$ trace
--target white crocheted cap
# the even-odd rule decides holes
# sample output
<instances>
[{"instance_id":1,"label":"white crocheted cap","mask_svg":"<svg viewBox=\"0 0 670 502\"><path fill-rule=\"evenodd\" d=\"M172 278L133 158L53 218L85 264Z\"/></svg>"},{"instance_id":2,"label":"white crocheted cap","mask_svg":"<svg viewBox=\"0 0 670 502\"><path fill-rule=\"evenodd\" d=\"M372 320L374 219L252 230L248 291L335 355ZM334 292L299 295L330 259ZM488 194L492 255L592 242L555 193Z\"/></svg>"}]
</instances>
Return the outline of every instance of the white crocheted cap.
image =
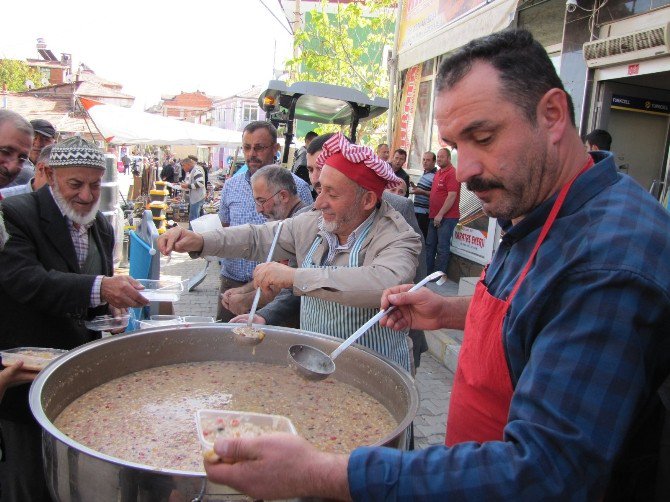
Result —
<instances>
[{"instance_id":1,"label":"white crocheted cap","mask_svg":"<svg viewBox=\"0 0 670 502\"><path fill-rule=\"evenodd\" d=\"M54 145L51 152L49 162L50 167L54 168L65 167L85 167L105 170L106 166L105 157L101 149L94 144L79 137L73 137Z\"/></svg>"}]
</instances>

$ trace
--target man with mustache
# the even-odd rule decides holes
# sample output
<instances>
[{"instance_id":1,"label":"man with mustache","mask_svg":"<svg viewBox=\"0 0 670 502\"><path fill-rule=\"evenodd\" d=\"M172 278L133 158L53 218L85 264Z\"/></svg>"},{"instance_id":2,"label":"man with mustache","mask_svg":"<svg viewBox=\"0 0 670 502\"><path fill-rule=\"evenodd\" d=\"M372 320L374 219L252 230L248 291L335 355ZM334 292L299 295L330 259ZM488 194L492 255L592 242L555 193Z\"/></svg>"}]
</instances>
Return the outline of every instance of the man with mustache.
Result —
<instances>
[{"instance_id":1,"label":"man with mustache","mask_svg":"<svg viewBox=\"0 0 670 502\"><path fill-rule=\"evenodd\" d=\"M0 188L8 187L17 177L21 171L24 162L28 159L33 141L33 129L30 123L21 116L13 111L2 109L0 112Z\"/></svg>"},{"instance_id":2,"label":"man with mustache","mask_svg":"<svg viewBox=\"0 0 670 502\"><path fill-rule=\"evenodd\" d=\"M48 168L51 151L53 145L47 145L42 149L35 162L34 175L27 183L20 185L7 187L0 190L0 198L6 198L26 193L30 193L36 191L46 184L47 184L46 169Z\"/></svg>"},{"instance_id":3,"label":"man with mustache","mask_svg":"<svg viewBox=\"0 0 670 502\"><path fill-rule=\"evenodd\" d=\"M266 222L265 217L256 211L251 185L251 176L262 167L274 163L274 158L280 147L277 141L277 130L270 122L260 121L252 121L244 128L242 136L242 148L248 170L242 174L232 177L225 182L221 195L219 216L224 227L251 224L261 224ZM219 293L219 299L228 289L240 287L251 281L253 271L258 262L235 258L223 258L221 262L221 281ZM299 196L305 204L311 204L313 201L309 185L293 173ZM236 316L219 301L217 305L216 319L226 322Z\"/></svg>"},{"instance_id":4,"label":"man with mustache","mask_svg":"<svg viewBox=\"0 0 670 502\"><path fill-rule=\"evenodd\" d=\"M444 59L437 74L434 110L440 138L459 153L457 180L471 185L487 214L498 219L506 233L471 297L442 297L425 288L409 294L410 284L385 291L381 307L398 306L381 324L394 328L464 328L464 337L450 400L446 445L410 452L364 446L344 455L324 454L296 436L276 435L250 439L216 440L214 450L224 462L204 464L209 478L261 499L316 496L333 499L376 500L524 500L670 500L667 491L654 497L655 481L667 481L667 469L656 472L664 410L657 391L670 372L670 234L670 214L629 176L618 173L611 152L586 152L576 128L572 103L545 49L526 30L507 30L470 42Z\"/></svg>"},{"instance_id":5,"label":"man with mustache","mask_svg":"<svg viewBox=\"0 0 670 502\"><path fill-rule=\"evenodd\" d=\"M460 184L456 178L456 171L451 161L451 152L446 148L442 148L437 153L436 161L439 168L435 173L430 191L429 204L429 214L428 229L426 241L427 267L429 273L438 270L446 273L450 254L450 241L460 217L459 205L460 201Z\"/></svg>"},{"instance_id":6,"label":"man with mustache","mask_svg":"<svg viewBox=\"0 0 670 502\"><path fill-rule=\"evenodd\" d=\"M282 290L273 301L259 309L254 317L253 322L259 324L277 325L281 326L286 325L287 321L299 316L300 306L300 296L294 295L291 288ZM317 193L321 193L320 177L323 165L318 162L324 144L333 137L335 133L327 133L314 139L307 148L306 162L311 184ZM421 232L414 211L413 203L403 196L404 194L391 194L387 188L382 195L382 199L398 212L419 236ZM428 350L427 342L423 331L410 330L409 335L412 340L412 344L414 368L418 368L420 364L421 353ZM418 282L426 276L424 240L420 238L419 262L416 271L414 281ZM248 314L242 314L232 319L231 322L240 323L248 321ZM310 206L299 212L313 210L314 206Z\"/></svg>"},{"instance_id":7,"label":"man with mustache","mask_svg":"<svg viewBox=\"0 0 670 502\"><path fill-rule=\"evenodd\" d=\"M350 144L342 134L338 133L325 142L317 163L323 166L319 180L321 191L314 204L315 211L306 212L285 220L274 253L274 260L296 259L297 268L275 262L259 264L254 271L254 286L266 289L292 288L294 293L301 297L300 328L326 334L344 339L378 312L381 292L390 285L414 279L420 246L420 238L399 214L381 199L384 188L397 184L398 180L388 163L380 160L369 148ZM278 222L261 225L248 225L199 234L180 229L171 229L158 239L158 248L163 254L187 251L212 256L242 257L259 260L267 256ZM367 332L361 343L389 358L410 372L410 355L405 333L382 329L377 324Z\"/></svg>"},{"instance_id":8,"label":"man with mustache","mask_svg":"<svg viewBox=\"0 0 670 502\"><path fill-rule=\"evenodd\" d=\"M51 123L42 119L37 119L29 121L34 131L32 145L27 159L23 163L20 173L16 177L8 186L13 188L24 185L30 182L35 175L35 169L39 155L42 149L55 143L56 131Z\"/></svg>"},{"instance_id":9,"label":"man with mustache","mask_svg":"<svg viewBox=\"0 0 670 502\"><path fill-rule=\"evenodd\" d=\"M105 168L104 153L94 145L76 136L53 146L46 173L49 184L34 192L15 196L2 201L6 228L10 237L0 258L0 349L19 347L42 347L71 349L100 337L100 332L88 330L83 323L97 315L114 314L128 307L140 307L149 303L138 291L143 286L128 276L113 276L113 229L98 209L101 183ZM8 388L0 407L0 423L5 441L5 461L0 463L0 481L3 501L42 501L48 498L41 457L41 438L40 427L31 415L28 405L28 384Z\"/></svg>"}]
</instances>

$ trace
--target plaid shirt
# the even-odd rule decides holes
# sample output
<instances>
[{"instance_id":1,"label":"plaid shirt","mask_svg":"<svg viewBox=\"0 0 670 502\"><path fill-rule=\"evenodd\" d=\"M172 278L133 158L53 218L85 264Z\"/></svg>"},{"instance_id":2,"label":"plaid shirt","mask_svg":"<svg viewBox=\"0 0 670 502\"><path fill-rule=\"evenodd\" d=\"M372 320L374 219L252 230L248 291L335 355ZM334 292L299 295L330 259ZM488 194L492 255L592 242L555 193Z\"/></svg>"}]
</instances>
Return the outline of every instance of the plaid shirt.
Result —
<instances>
[{"instance_id":1,"label":"plaid shirt","mask_svg":"<svg viewBox=\"0 0 670 502\"><path fill-rule=\"evenodd\" d=\"M592 154L597 164L578 178L512 304L503 325L503 344L515 390L503 440L484 443L467 442L448 448L440 446L410 453L376 448L357 448L350 457L348 473L352 498L358 500L601 500L619 455L645 400L651 397L670 370L670 231L670 217L664 208L628 176L617 173L611 153ZM516 225L501 221L506 232L487 272L485 281L494 297L506 298L528 257L556 197L540 205Z\"/></svg>"},{"instance_id":2,"label":"plaid shirt","mask_svg":"<svg viewBox=\"0 0 670 502\"><path fill-rule=\"evenodd\" d=\"M225 182L222 192L219 214L222 224L232 226L247 224L262 224L267 221L256 209L250 181L251 174L247 171L241 175L232 177ZM252 278L253 271L258 262L239 259L222 258L221 263L221 275L240 282L249 282ZM313 200L309 186L293 173L299 196L306 205L312 204Z\"/></svg>"},{"instance_id":3,"label":"plaid shirt","mask_svg":"<svg viewBox=\"0 0 670 502\"><path fill-rule=\"evenodd\" d=\"M54 197L53 190L49 187L51 194L54 201L61 211L66 221L75 250L80 269L84 264L88 255L89 243L89 229L93 226L93 222L86 225L82 225L76 224L66 216L64 214L63 209L56 198ZM90 307L96 307L103 304L100 292L103 274L95 277L90 296Z\"/></svg>"}]
</instances>

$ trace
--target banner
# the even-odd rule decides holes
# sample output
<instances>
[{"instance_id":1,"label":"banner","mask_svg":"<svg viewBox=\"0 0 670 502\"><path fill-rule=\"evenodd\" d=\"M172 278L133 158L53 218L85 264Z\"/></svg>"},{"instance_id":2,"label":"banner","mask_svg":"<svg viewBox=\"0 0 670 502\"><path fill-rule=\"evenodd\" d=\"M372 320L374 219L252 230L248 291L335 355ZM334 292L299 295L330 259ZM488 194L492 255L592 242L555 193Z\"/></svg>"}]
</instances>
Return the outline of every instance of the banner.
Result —
<instances>
[{"instance_id":1,"label":"banner","mask_svg":"<svg viewBox=\"0 0 670 502\"><path fill-rule=\"evenodd\" d=\"M403 89L401 100L401 108L399 112L399 117L395 124L392 151L399 148L409 151L418 96L419 85L421 78L421 65L417 65L408 69Z\"/></svg>"},{"instance_id":2,"label":"banner","mask_svg":"<svg viewBox=\"0 0 670 502\"><path fill-rule=\"evenodd\" d=\"M434 33L446 25L463 16L482 5L486 4L486 0L404 0L398 36L398 51L402 52L409 48L412 44L427 39Z\"/></svg>"},{"instance_id":3,"label":"banner","mask_svg":"<svg viewBox=\"0 0 670 502\"><path fill-rule=\"evenodd\" d=\"M447 53L476 38L496 32L506 28L514 21L518 0L404 0L398 31L397 43L398 57L398 68L402 70Z\"/></svg>"}]
</instances>

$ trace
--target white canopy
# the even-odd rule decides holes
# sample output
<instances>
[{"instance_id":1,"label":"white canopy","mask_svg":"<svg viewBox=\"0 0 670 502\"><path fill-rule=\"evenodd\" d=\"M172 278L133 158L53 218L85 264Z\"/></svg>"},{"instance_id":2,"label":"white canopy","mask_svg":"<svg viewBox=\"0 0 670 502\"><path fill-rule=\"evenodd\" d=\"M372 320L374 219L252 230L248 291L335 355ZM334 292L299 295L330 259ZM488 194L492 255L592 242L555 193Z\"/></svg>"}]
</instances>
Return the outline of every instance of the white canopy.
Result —
<instances>
[{"instance_id":1,"label":"white canopy","mask_svg":"<svg viewBox=\"0 0 670 502\"><path fill-rule=\"evenodd\" d=\"M237 131L187 122L139 111L98 102L87 98L79 97L81 103L98 130L108 143L120 145L142 144L153 145L172 145L217 146L233 148L241 145L241 133Z\"/></svg>"}]
</instances>

